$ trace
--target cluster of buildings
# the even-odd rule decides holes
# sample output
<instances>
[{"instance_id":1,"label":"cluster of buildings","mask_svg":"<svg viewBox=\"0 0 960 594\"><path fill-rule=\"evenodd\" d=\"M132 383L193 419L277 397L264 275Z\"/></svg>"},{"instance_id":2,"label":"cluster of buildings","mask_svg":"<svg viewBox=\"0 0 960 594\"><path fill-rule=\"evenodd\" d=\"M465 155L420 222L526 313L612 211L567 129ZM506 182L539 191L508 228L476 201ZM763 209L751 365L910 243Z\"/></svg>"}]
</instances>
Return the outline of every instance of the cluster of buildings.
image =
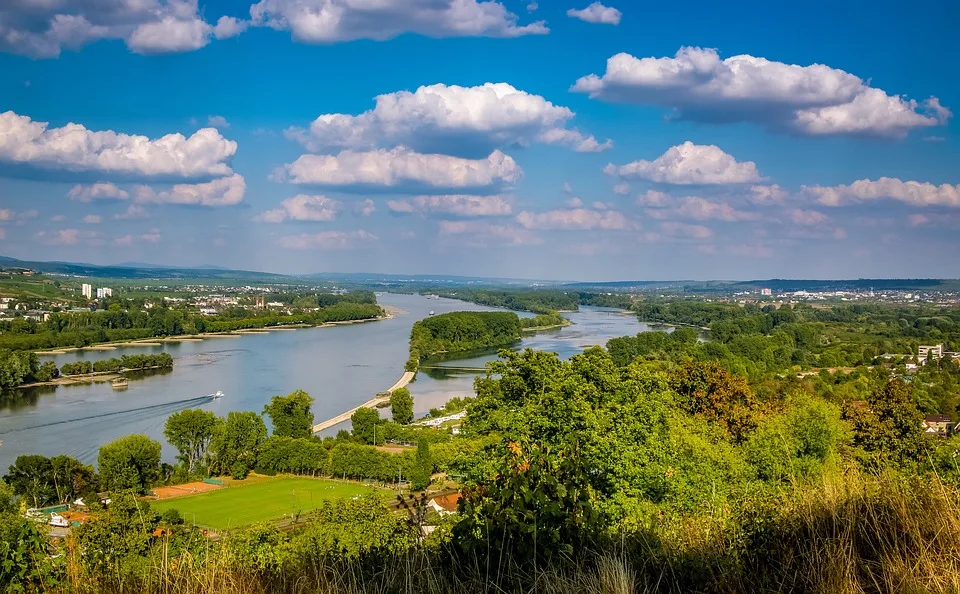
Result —
<instances>
[{"instance_id":1,"label":"cluster of buildings","mask_svg":"<svg viewBox=\"0 0 960 594\"><path fill-rule=\"evenodd\" d=\"M946 358L954 361L955 363L960 364L960 352L946 351L943 343L935 345L922 345L918 346L916 358L911 354L883 354L878 357L885 360L898 359L902 359L906 360L905 366L908 371L917 370L921 365L926 365L928 361L934 361Z\"/></svg>"},{"instance_id":2,"label":"cluster of buildings","mask_svg":"<svg viewBox=\"0 0 960 594\"><path fill-rule=\"evenodd\" d=\"M923 423L924 434L932 436L946 437L953 434L960 433L960 423L954 423L948 416L937 414L925 415Z\"/></svg>"},{"instance_id":3,"label":"cluster of buildings","mask_svg":"<svg viewBox=\"0 0 960 594\"><path fill-rule=\"evenodd\" d=\"M112 288L106 287L98 287L96 290L96 299L102 299L112 297ZM88 299L93 299L94 290L91 284L83 283L81 289L82 295Z\"/></svg>"}]
</instances>

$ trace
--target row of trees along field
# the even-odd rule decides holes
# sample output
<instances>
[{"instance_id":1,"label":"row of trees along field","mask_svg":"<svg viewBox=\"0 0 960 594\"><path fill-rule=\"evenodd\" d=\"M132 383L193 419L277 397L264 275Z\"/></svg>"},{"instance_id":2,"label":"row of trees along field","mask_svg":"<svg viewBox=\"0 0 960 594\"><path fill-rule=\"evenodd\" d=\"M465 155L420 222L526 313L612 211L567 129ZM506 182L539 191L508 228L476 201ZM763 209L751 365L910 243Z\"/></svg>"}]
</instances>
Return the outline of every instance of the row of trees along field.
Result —
<instances>
[{"instance_id":1,"label":"row of trees along field","mask_svg":"<svg viewBox=\"0 0 960 594\"><path fill-rule=\"evenodd\" d=\"M96 361L82 361L66 363L59 368L52 362L40 363L38 356L34 353L25 351L12 351L0 348L0 389L13 388L26 384L38 382L47 382L62 376L107 372L132 371L159 368L169 368L173 366L173 358L166 353L135 355L125 355L119 358Z\"/></svg>"},{"instance_id":2,"label":"row of trees along field","mask_svg":"<svg viewBox=\"0 0 960 594\"><path fill-rule=\"evenodd\" d=\"M439 355L508 345L521 340L521 323L518 316L511 312L451 312L426 318L415 323L411 331L410 346L410 357L406 366L407 371L415 371L423 360Z\"/></svg>"},{"instance_id":3,"label":"row of trees along field","mask_svg":"<svg viewBox=\"0 0 960 594\"><path fill-rule=\"evenodd\" d=\"M83 584L87 591L160 591L160 587L226 584L259 592L370 590L415 592L548 591L779 592L955 592L960 590L960 437L924 435L922 405L932 385L948 390L959 385L960 366L946 360L930 362L915 371L881 365L800 377L787 363L803 334L787 330L803 316L731 340L699 342L693 328L620 338L563 361L554 353L504 351L477 382L459 435L382 420L374 409L355 413L352 432L325 439L310 437L310 397L300 392L274 398L264 410L275 430L269 438L262 414L233 412L224 420L204 411L184 411L169 418L165 434L181 455L171 476L284 471L393 480L394 473L429 482L429 471L445 470L460 477L460 510L424 538L420 502L394 513L370 501L347 501L324 506L316 521L290 534L265 525L239 529L214 543L202 541L189 527L171 528L172 536L152 543L146 535L158 522L148 514L121 530L137 547L104 533L126 504L79 531L70 551L110 549L110 555L47 556L45 570L18 580L30 587L47 579ZM142 437L101 450L99 486L141 489L167 476L157 463L160 445ZM10 514L0 523L23 560L40 558L23 520ZM387 439L418 445L399 456L373 448ZM18 481L13 467L7 479L18 497L29 497L30 480ZM843 336L851 322L822 320L829 335ZM171 559L193 568L186 575L171 568ZM405 416L406 399L397 397L397 419ZM756 339L763 348L751 349L738 338ZM135 478L148 466L150 476Z\"/></svg>"},{"instance_id":4,"label":"row of trees along field","mask_svg":"<svg viewBox=\"0 0 960 594\"><path fill-rule=\"evenodd\" d=\"M438 461L444 468L453 455L453 448L443 446L453 440L449 433L408 425L412 419L412 399L405 388L395 391L392 412L397 421L384 421L374 409L360 409L356 415L354 433L344 431L334 438L321 439L312 435L313 415L310 410L314 399L300 389L286 396L274 396L261 413L232 411L225 419L200 409L189 409L175 413L167 419L164 430L165 438L178 452L176 465L161 464L161 443L142 435L126 436L102 447L98 459L98 472L67 455L50 459L37 455L19 456L4 478L17 495L34 507L68 502L103 491L133 490L144 494L150 487L213 475L229 475L242 480L253 469L262 474L288 473L395 482L400 479L411 481L418 488L425 488L435 467L430 452L431 445L440 447ZM389 441L417 446L416 450L398 454L383 452L371 447ZM269 433L263 416L270 419L273 431Z\"/></svg>"},{"instance_id":5,"label":"row of trees along field","mask_svg":"<svg viewBox=\"0 0 960 594\"><path fill-rule=\"evenodd\" d=\"M105 301L106 309L88 312L66 312L52 313L47 321L41 322L20 318L0 321L0 349L21 350L34 350L65 347L81 347L103 342L257 328L286 324L314 324L375 318L382 315L382 309L377 305L372 292L364 291L356 295L351 293L344 295L326 294L300 295L291 304L295 312L290 315L251 308L236 307L213 316L202 315L194 309L185 307L157 306L147 308L142 300L113 299ZM292 295L281 295L288 299Z\"/></svg>"}]
</instances>

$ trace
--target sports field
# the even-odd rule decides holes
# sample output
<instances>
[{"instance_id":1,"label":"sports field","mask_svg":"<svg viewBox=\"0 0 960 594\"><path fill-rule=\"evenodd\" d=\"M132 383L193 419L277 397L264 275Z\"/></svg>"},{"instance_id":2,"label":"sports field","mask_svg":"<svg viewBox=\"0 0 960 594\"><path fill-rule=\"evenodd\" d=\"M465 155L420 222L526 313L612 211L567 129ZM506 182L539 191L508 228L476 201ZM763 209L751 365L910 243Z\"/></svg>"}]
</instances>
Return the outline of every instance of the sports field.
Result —
<instances>
[{"instance_id":1,"label":"sports field","mask_svg":"<svg viewBox=\"0 0 960 594\"><path fill-rule=\"evenodd\" d=\"M351 483L300 477L279 476L275 477L251 477L244 481L230 481L227 488L205 493L151 502L151 509L159 512L173 508L179 511L185 522L215 529L231 528L308 512L318 507L325 501L379 492L389 497L389 492Z\"/></svg>"}]
</instances>

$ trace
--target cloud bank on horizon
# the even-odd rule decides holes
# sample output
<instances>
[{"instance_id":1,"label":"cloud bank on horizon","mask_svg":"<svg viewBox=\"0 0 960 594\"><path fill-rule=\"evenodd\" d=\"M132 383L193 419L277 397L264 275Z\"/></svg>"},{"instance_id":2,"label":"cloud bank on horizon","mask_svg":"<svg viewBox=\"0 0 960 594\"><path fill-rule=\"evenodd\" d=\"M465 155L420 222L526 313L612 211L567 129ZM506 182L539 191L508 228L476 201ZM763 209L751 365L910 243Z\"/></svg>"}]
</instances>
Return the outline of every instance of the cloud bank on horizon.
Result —
<instances>
[{"instance_id":1,"label":"cloud bank on horizon","mask_svg":"<svg viewBox=\"0 0 960 594\"><path fill-rule=\"evenodd\" d=\"M246 4L189 0L13 0L0 11L0 160L0 253L28 259L69 259L114 263L133 259L168 264L208 263L291 272L364 270L554 278L700 278L890 276L960 277L955 257L929 258L960 249L960 153L951 127L960 89L953 62L916 69L920 55L942 55L950 21L876 10L862 21L820 20L815 9L769 9L738 20L706 0L689 7L639 7L623 2L541 4L506 0L265 0ZM867 25L897 27L902 36L882 42L869 36ZM777 26L787 17L796 25L775 39L747 34ZM936 0L930 12L950 11L948 2Z\"/></svg>"}]
</instances>

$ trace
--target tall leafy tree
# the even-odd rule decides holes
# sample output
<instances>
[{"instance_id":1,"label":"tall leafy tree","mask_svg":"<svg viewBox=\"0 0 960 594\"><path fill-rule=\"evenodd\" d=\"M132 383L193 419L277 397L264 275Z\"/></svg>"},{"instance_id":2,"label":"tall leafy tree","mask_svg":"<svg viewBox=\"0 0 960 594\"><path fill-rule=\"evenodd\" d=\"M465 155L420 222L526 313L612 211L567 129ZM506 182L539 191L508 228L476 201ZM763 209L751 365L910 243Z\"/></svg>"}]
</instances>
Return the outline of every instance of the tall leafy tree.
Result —
<instances>
[{"instance_id":1,"label":"tall leafy tree","mask_svg":"<svg viewBox=\"0 0 960 594\"><path fill-rule=\"evenodd\" d=\"M384 432L377 427L384 422L379 415L378 411L374 409L361 407L355 411L351 417L352 429L353 435L363 443L376 445L384 442Z\"/></svg>"},{"instance_id":2,"label":"tall leafy tree","mask_svg":"<svg viewBox=\"0 0 960 594\"><path fill-rule=\"evenodd\" d=\"M314 400L308 393L302 390L297 390L286 396L274 396L262 411L270 417L273 428L273 435L281 437L302 438L309 438L312 434L314 416L311 410Z\"/></svg>"},{"instance_id":3,"label":"tall leafy tree","mask_svg":"<svg viewBox=\"0 0 960 594\"><path fill-rule=\"evenodd\" d=\"M17 457L15 463L9 467L5 480L12 488L16 495L29 501L33 507L41 507L55 500L56 494L52 481L52 473L53 469L49 459L40 455L22 455Z\"/></svg>"},{"instance_id":4,"label":"tall leafy tree","mask_svg":"<svg viewBox=\"0 0 960 594\"><path fill-rule=\"evenodd\" d=\"M848 405L844 412L853 427L853 443L860 448L876 461L906 461L915 459L922 449L923 433L923 417L916 405L910 387L901 380L896 379L888 381L883 388L869 395L865 404Z\"/></svg>"},{"instance_id":5,"label":"tall leafy tree","mask_svg":"<svg viewBox=\"0 0 960 594\"><path fill-rule=\"evenodd\" d=\"M680 404L688 413L702 416L710 422L715 422L729 433L737 443L743 441L749 431L756 427L759 416L759 404L752 391L744 378L730 373L716 362L704 363L691 362L684 365L674 376L671 385L678 395Z\"/></svg>"},{"instance_id":6,"label":"tall leafy tree","mask_svg":"<svg viewBox=\"0 0 960 594\"><path fill-rule=\"evenodd\" d=\"M222 474L231 473L238 463L248 469L255 468L260 449L267 436L267 429L260 415L249 412L230 412L225 422L211 443L211 449L214 453L213 466L214 471Z\"/></svg>"},{"instance_id":7,"label":"tall leafy tree","mask_svg":"<svg viewBox=\"0 0 960 594\"><path fill-rule=\"evenodd\" d=\"M214 437L222 421L212 412L199 409L187 409L173 414L167 419L164 430L164 434L168 442L178 450L180 459L186 467L188 473L193 473L197 467L204 459L211 441Z\"/></svg>"},{"instance_id":8,"label":"tall leafy tree","mask_svg":"<svg viewBox=\"0 0 960 594\"><path fill-rule=\"evenodd\" d=\"M429 485L433 469L433 464L428 442L425 440L419 440L414 463L410 476L411 487L416 490L426 489Z\"/></svg>"},{"instance_id":9,"label":"tall leafy tree","mask_svg":"<svg viewBox=\"0 0 960 594\"><path fill-rule=\"evenodd\" d=\"M102 488L112 491L131 489L142 493L160 478L161 444L144 435L135 434L120 438L101 447L99 452L98 463Z\"/></svg>"},{"instance_id":10,"label":"tall leafy tree","mask_svg":"<svg viewBox=\"0 0 960 594\"><path fill-rule=\"evenodd\" d=\"M61 455L50 458L51 466L51 480L59 503L69 503L81 497L96 493L97 479L92 466L84 464L71 456Z\"/></svg>"},{"instance_id":11,"label":"tall leafy tree","mask_svg":"<svg viewBox=\"0 0 960 594\"><path fill-rule=\"evenodd\" d=\"M412 396L407 388L399 388L392 393L390 397L391 412L393 421L400 424L408 424L412 422L414 417L414 402Z\"/></svg>"},{"instance_id":12,"label":"tall leafy tree","mask_svg":"<svg viewBox=\"0 0 960 594\"><path fill-rule=\"evenodd\" d=\"M0 515L16 511L15 496L14 490L8 484L3 481L0 481Z\"/></svg>"}]
</instances>

